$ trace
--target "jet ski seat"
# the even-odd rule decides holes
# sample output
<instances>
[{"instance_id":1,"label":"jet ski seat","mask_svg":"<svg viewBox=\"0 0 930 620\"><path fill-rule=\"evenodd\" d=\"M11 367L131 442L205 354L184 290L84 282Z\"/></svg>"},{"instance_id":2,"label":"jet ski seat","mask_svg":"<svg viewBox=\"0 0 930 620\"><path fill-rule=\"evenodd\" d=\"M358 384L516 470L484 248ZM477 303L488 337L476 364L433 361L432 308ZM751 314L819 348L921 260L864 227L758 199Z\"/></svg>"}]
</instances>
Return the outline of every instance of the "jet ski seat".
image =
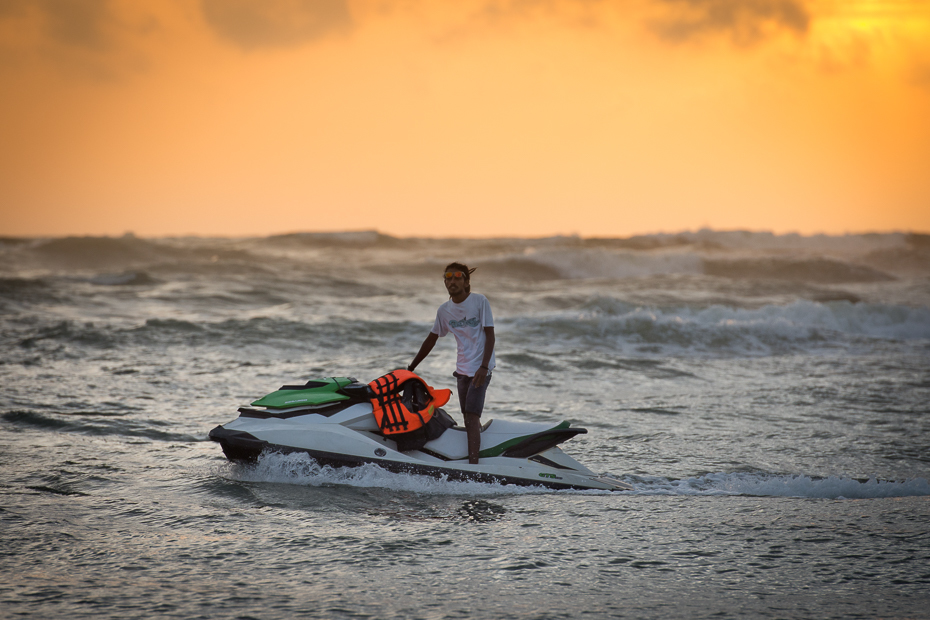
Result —
<instances>
[{"instance_id":1,"label":"jet ski seat","mask_svg":"<svg viewBox=\"0 0 930 620\"><path fill-rule=\"evenodd\" d=\"M398 450L402 452L415 450L419 450L428 442L437 439L442 436L445 431L457 425L454 419L443 408L436 408L432 416L423 427L407 433L387 436L388 438L396 441Z\"/></svg>"}]
</instances>

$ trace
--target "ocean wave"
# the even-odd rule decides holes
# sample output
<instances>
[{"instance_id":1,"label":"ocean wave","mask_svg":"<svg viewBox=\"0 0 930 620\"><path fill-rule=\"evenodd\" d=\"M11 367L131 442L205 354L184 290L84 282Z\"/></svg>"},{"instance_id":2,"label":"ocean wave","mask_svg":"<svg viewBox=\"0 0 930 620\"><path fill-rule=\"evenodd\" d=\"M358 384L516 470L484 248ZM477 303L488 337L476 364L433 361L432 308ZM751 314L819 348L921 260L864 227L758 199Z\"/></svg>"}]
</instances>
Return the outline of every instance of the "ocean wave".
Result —
<instances>
[{"instance_id":1,"label":"ocean wave","mask_svg":"<svg viewBox=\"0 0 930 620\"><path fill-rule=\"evenodd\" d=\"M58 299L52 286L42 278L0 277L0 307L7 306L14 302L35 303L54 301Z\"/></svg>"},{"instance_id":2,"label":"ocean wave","mask_svg":"<svg viewBox=\"0 0 930 620\"><path fill-rule=\"evenodd\" d=\"M88 280L90 283L105 286L137 286L157 284L161 282L144 271L128 271L120 273L103 274L93 277Z\"/></svg>"},{"instance_id":3,"label":"ocean wave","mask_svg":"<svg viewBox=\"0 0 930 620\"><path fill-rule=\"evenodd\" d=\"M7 269L49 269L62 272L94 270L112 273L140 271L159 274L170 271L196 274L271 273L296 266L327 270L363 265L374 270L432 274L436 266L453 258L466 257L468 263L481 265L482 272L494 277L540 280L553 279L621 279L666 274L708 274L715 277L769 279L822 283L886 281L902 273L909 276L927 274L930 249L927 235L897 233L874 235L820 236L781 235L741 231L702 231L617 238L581 238L577 237L468 239L398 238L372 231L303 232L252 238L201 238L195 237L148 239L127 234L121 237L67 237L0 243L0 263Z\"/></svg>"},{"instance_id":4,"label":"ocean wave","mask_svg":"<svg viewBox=\"0 0 930 620\"><path fill-rule=\"evenodd\" d=\"M614 251L598 248L591 249L561 249L531 250L519 259L513 258L507 259L512 264L522 262L536 265L546 273L554 273L565 279L600 278L618 279L663 274L702 274L702 260L698 255L691 253L640 253L628 251Z\"/></svg>"},{"instance_id":5,"label":"ocean wave","mask_svg":"<svg viewBox=\"0 0 930 620\"><path fill-rule=\"evenodd\" d=\"M349 247L353 248L366 247L396 247L405 243L401 239L380 233L375 230L365 230L361 231L329 232L302 232L274 235L262 239L261 243L265 245L298 247L302 248L333 247Z\"/></svg>"},{"instance_id":6,"label":"ocean wave","mask_svg":"<svg viewBox=\"0 0 930 620\"><path fill-rule=\"evenodd\" d=\"M40 291L46 291L49 287L42 279L11 277L13 278L0 278L0 295L4 296L15 296L23 292Z\"/></svg>"},{"instance_id":7,"label":"ocean wave","mask_svg":"<svg viewBox=\"0 0 930 620\"><path fill-rule=\"evenodd\" d=\"M930 265L930 235L910 235L908 247L901 248L894 248L878 250L869 253L863 257L863 262L891 272L906 275L925 275Z\"/></svg>"},{"instance_id":8,"label":"ocean wave","mask_svg":"<svg viewBox=\"0 0 930 620\"><path fill-rule=\"evenodd\" d=\"M713 306L705 308L673 307L662 308L637 306L609 297L599 297L589 301L579 312L563 312L552 315L512 319L513 329L522 342L562 342L576 339L596 348L605 346L622 349L626 346L639 347L661 347L661 352L668 352L667 347L688 350L753 354L778 353L794 350L847 345L857 338L874 338L905 341L930 339L930 308L893 305L840 302L823 303L800 301L783 306L769 305L756 309Z\"/></svg>"},{"instance_id":9,"label":"ocean wave","mask_svg":"<svg viewBox=\"0 0 930 620\"><path fill-rule=\"evenodd\" d=\"M0 414L0 418L10 424L57 432L74 433L95 436L119 436L141 438L157 441L187 443L197 442L201 440L191 435L166 431L158 428L162 423L155 421L132 419L106 412L86 411L54 414L40 413L35 411L15 410Z\"/></svg>"},{"instance_id":10,"label":"ocean wave","mask_svg":"<svg viewBox=\"0 0 930 620\"><path fill-rule=\"evenodd\" d=\"M151 260L169 255L173 257L178 255L177 251L163 244L128 235L121 237L68 237L46 240L38 244L33 250L36 255L54 263L72 268L98 268L113 265L125 265Z\"/></svg>"},{"instance_id":11,"label":"ocean wave","mask_svg":"<svg viewBox=\"0 0 930 620\"><path fill-rule=\"evenodd\" d=\"M30 350L35 349L47 349L63 343L67 343L98 348L111 348L121 344L118 335L121 330L105 327L96 327L91 323L81 324L70 321L60 321L50 324L38 326L27 331L5 335L12 338L18 348Z\"/></svg>"},{"instance_id":12,"label":"ocean wave","mask_svg":"<svg viewBox=\"0 0 930 620\"><path fill-rule=\"evenodd\" d=\"M828 253L836 255L855 255L886 249L903 247L921 242L920 238L927 235L900 233L874 233L839 235L801 235L796 233L778 234L766 231L726 230L703 229L696 231L688 231L676 233L660 233L652 235L644 235L634 239L652 240L656 243L667 245L689 245L714 250L786 253L784 252Z\"/></svg>"},{"instance_id":13,"label":"ocean wave","mask_svg":"<svg viewBox=\"0 0 930 620\"><path fill-rule=\"evenodd\" d=\"M536 279L621 279L660 275L703 275L734 279L770 280L817 284L870 283L892 281L895 277L875 268L831 258L818 257L800 258L766 257L711 258L692 251L652 252L619 251L599 248L579 249L534 250L521 256L492 260L481 266L492 275Z\"/></svg>"},{"instance_id":14,"label":"ocean wave","mask_svg":"<svg viewBox=\"0 0 930 620\"><path fill-rule=\"evenodd\" d=\"M865 283L889 281L896 278L885 273L868 267L825 258L794 259L776 258L764 258L760 259L726 260L703 260L704 272L708 275L731 278L756 279L770 279L823 284L856 283Z\"/></svg>"},{"instance_id":15,"label":"ocean wave","mask_svg":"<svg viewBox=\"0 0 930 620\"><path fill-rule=\"evenodd\" d=\"M397 321L366 321L352 320L311 323L284 319L259 317L245 320L234 319L218 322L199 322L171 319L149 319L143 326L125 331L125 335L144 343L175 343L195 346L213 344L223 344L239 346L270 344L286 348L332 350L354 345L384 347L399 335L421 333L423 326Z\"/></svg>"},{"instance_id":16,"label":"ocean wave","mask_svg":"<svg viewBox=\"0 0 930 620\"><path fill-rule=\"evenodd\" d=\"M563 271L558 266L549 264L530 258L520 256L516 257L509 256L486 261L481 264L481 274L493 277L534 281L540 281L566 278Z\"/></svg>"},{"instance_id":17,"label":"ocean wave","mask_svg":"<svg viewBox=\"0 0 930 620\"><path fill-rule=\"evenodd\" d=\"M733 473L717 473L677 480L660 479L648 480L626 480L635 486L632 493L643 495L743 495L765 497L796 497L830 499L873 499L930 495L930 483L922 477L903 481L892 481L873 479L863 480L833 476L822 478L800 475L795 476Z\"/></svg>"},{"instance_id":18,"label":"ocean wave","mask_svg":"<svg viewBox=\"0 0 930 620\"><path fill-rule=\"evenodd\" d=\"M821 303L808 301L750 309L714 305L706 308L637 306L611 297L596 297L582 304L580 308L539 315L499 318L498 329L515 350L498 352L502 359L520 365L536 366L546 363L533 353L555 347L561 350L577 346L641 354L689 354L761 355L846 347L870 338L904 342L930 340L930 308L897 305L838 302ZM413 349L422 337L423 325L413 321L345 319L332 317L313 322L274 317L257 317L217 321L164 318L146 320L142 325L65 321L11 326L0 333L0 342L10 349L50 355L67 354L67 348L80 347L103 349L132 346L244 347L269 345L283 350L298 349L311 356L314 351L353 350L382 351Z\"/></svg>"},{"instance_id":19,"label":"ocean wave","mask_svg":"<svg viewBox=\"0 0 930 620\"><path fill-rule=\"evenodd\" d=\"M90 280L96 284L123 284L120 279L136 274L135 278L147 280L151 276L140 269L174 272L217 274L261 271L261 264L278 258L264 257L243 246L246 242L234 239L144 239L128 234L121 237L67 237L38 240L22 247L16 246L6 253L7 260L17 264L66 272L96 270L106 272ZM128 283L150 283L140 281Z\"/></svg>"},{"instance_id":20,"label":"ocean wave","mask_svg":"<svg viewBox=\"0 0 930 620\"><path fill-rule=\"evenodd\" d=\"M100 349L134 346L168 345L193 347L230 346L238 347L268 345L284 349L330 351L355 346L366 348L388 348L400 338L401 340L422 336L423 325L402 321L369 321L351 320L311 323L275 318L258 317L250 319L231 319L223 321L197 321L178 319L149 319L141 326L129 327L89 322L62 321L4 333L1 338L21 349L54 353L62 344Z\"/></svg>"}]
</instances>

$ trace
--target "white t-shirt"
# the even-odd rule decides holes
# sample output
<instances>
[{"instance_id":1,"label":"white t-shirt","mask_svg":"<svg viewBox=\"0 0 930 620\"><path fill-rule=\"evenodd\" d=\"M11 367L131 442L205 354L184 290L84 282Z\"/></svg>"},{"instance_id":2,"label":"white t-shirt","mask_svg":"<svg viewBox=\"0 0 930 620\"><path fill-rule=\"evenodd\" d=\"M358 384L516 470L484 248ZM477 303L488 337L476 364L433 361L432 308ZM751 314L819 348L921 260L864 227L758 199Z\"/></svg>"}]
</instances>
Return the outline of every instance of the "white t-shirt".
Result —
<instances>
[{"instance_id":1,"label":"white t-shirt","mask_svg":"<svg viewBox=\"0 0 930 620\"><path fill-rule=\"evenodd\" d=\"M472 377L482 364L486 339L484 327L493 327L493 319L489 302L485 296L471 292L463 302L456 303L450 299L439 307L431 332L443 337L451 332L455 337L457 344L457 358L456 369L457 373ZM488 365L489 373L495 366L495 359L493 351Z\"/></svg>"}]
</instances>

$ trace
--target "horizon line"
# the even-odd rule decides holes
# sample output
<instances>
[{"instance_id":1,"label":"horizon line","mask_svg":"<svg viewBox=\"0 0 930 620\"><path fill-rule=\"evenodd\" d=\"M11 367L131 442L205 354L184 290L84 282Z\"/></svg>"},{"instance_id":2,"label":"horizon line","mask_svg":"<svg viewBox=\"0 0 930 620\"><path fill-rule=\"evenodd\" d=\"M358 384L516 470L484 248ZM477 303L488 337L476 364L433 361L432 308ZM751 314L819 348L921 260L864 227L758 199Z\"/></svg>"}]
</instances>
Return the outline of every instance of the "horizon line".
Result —
<instances>
[{"instance_id":1,"label":"horizon line","mask_svg":"<svg viewBox=\"0 0 930 620\"><path fill-rule=\"evenodd\" d=\"M388 233L373 228L330 230L301 230L249 235L198 233L137 234L133 231L126 231L121 234L90 234L86 233L50 234L0 234L0 241L81 238L125 238L158 239L197 238L250 239L296 236L304 235L309 236L374 235L380 238L418 240L505 240L509 239L528 240L561 239L606 240L620 240L644 237L670 237L708 233L720 234L733 233L756 235L769 235L775 237L840 237L878 235L907 235L930 236L930 230L900 229L849 231L838 233L823 232L803 233L796 231L777 232L767 229L731 228L716 229L709 227L703 227L699 229L686 229L674 231L655 231L625 235L598 235L588 236L577 233L554 233L546 235L506 235L470 236L440 235L435 236L413 235L405 236Z\"/></svg>"}]
</instances>

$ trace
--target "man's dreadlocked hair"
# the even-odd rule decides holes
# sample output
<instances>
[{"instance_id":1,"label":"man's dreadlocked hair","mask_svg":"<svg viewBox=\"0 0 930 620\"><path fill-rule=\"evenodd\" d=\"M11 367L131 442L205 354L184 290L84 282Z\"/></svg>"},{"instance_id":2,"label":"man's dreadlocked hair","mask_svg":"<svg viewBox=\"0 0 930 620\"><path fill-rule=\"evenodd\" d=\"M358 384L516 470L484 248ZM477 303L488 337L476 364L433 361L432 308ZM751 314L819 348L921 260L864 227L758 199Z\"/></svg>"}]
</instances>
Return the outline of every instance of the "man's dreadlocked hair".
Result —
<instances>
[{"instance_id":1,"label":"man's dreadlocked hair","mask_svg":"<svg viewBox=\"0 0 930 620\"><path fill-rule=\"evenodd\" d=\"M466 293L470 293L470 276L477 268L470 268L465 264L458 262L453 262L446 266L445 272L452 271L462 271L464 275L464 285Z\"/></svg>"}]
</instances>

